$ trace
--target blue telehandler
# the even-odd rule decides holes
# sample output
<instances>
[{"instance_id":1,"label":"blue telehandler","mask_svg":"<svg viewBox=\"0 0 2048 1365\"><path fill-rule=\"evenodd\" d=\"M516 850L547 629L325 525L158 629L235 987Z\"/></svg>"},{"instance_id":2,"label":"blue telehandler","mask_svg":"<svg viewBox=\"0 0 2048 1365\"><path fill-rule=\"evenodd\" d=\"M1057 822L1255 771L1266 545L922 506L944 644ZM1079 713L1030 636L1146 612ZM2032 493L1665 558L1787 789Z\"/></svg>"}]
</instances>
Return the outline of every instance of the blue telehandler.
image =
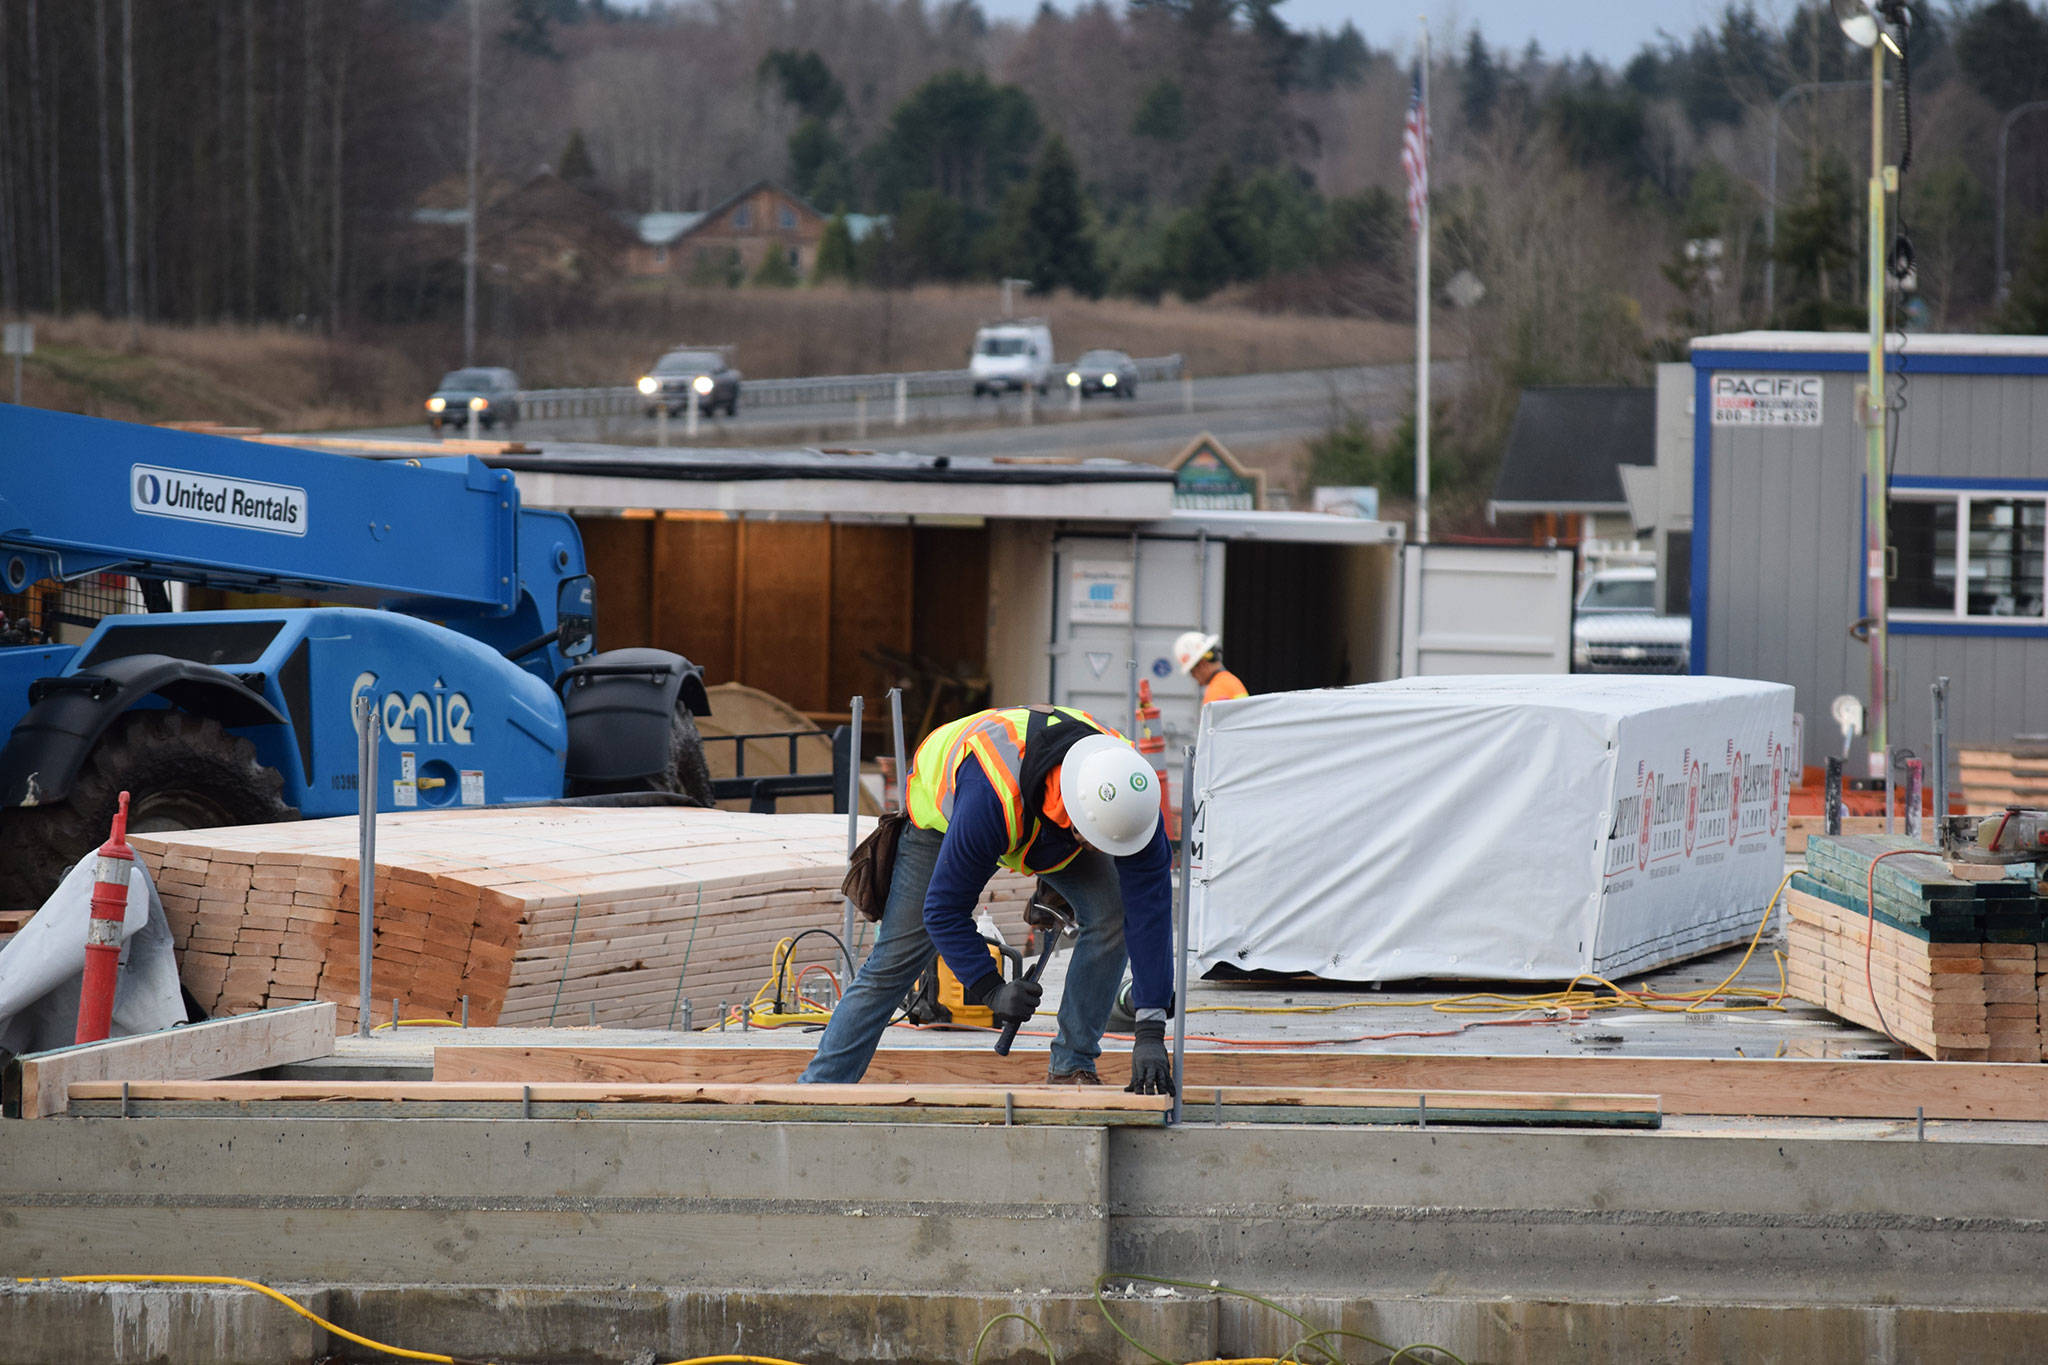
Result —
<instances>
[{"instance_id":1,"label":"blue telehandler","mask_svg":"<svg viewBox=\"0 0 2048 1365\"><path fill-rule=\"evenodd\" d=\"M0 907L35 907L74 861L103 840L120 790L133 793L129 830L143 832L339 815L357 810L357 699L366 697L382 719L378 809L437 808L658 791L710 805L713 790L693 717L710 712L701 670L679 655L643 647L594 653L594 589L575 522L558 512L522 508L513 476L469 455L353 454L128 424L0 404L0 593L116 573L136 584L147 611L106 616L77 644L54 643L33 620L4 622L0 640ZM333 603L289 609L171 612L167 581Z\"/></svg>"}]
</instances>

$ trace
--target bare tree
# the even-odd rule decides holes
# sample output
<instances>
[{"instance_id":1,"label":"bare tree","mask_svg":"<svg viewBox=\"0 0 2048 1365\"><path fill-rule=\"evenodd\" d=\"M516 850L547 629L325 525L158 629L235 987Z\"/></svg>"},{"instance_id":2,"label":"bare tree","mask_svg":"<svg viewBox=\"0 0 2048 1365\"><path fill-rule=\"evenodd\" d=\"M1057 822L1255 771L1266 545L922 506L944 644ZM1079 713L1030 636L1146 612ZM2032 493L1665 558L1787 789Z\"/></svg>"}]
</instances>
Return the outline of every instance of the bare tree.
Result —
<instances>
[{"instance_id":1,"label":"bare tree","mask_svg":"<svg viewBox=\"0 0 2048 1365\"><path fill-rule=\"evenodd\" d=\"M122 104L124 172L124 263L125 297L130 328L129 343L131 347L139 346L139 326L141 314L136 216L135 116L133 42L133 0L122 0Z\"/></svg>"},{"instance_id":2,"label":"bare tree","mask_svg":"<svg viewBox=\"0 0 2048 1365\"><path fill-rule=\"evenodd\" d=\"M108 41L106 0L95 0L95 78L99 185L103 251L104 309L109 318L118 315L122 307L121 251L118 236L119 217L114 195L111 159L112 129L108 98L107 49Z\"/></svg>"},{"instance_id":3,"label":"bare tree","mask_svg":"<svg viewBox=\"0 0 2048 1365\"><path fill-rule=\"evenodd\" d=\"M254 0L242 0L243 43L243 121L241 146L243 181L243 312L246 319L255 320L257 306L257 273L259 218L259 187L257 167L257 117L256 30Z\"/></svg>"},{"instance_id":4,"label":"bare tree","mask_svg":"<svg viewBox=\"0 0 2048 1365\"><path fill-rule=\"evenodd\" d=\"M20 297L16 257L17 221L14 202L12 161L7 152L12 140L9 114L13 108L7 75L8 59L5 38L6 29L4 3L0 3L0 304L11 313L19 307Z\"/></svg>"}]
</instances>

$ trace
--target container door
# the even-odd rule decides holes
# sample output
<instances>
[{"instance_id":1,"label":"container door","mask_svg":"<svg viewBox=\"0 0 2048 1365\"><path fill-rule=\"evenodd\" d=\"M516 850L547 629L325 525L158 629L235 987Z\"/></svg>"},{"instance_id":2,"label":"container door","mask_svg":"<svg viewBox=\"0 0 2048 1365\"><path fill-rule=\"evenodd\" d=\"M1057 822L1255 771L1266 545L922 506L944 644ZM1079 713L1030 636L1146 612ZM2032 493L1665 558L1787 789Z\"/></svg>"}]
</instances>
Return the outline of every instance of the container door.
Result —
<instances>
[{"instance_id":1,"label":"container door","mask_svg":"<svg viewBox=\"0 0 2048 1365\"><path fill-rule=\"evenodd\" d=\"M1132 662L1139 678L1149 680L1171 754L1192 741L1199 716L1199 689L1175 670L1170 646L1180 633L1194 629L1221 631L1224 545L1211 540L1153 537L1066 535L1055 540L1055 632L1052 673L1054 703L1081 708L1123 731L1131 724Z\"/></svg>"},{"instance_id":2,"label":"container door","mask_svg":"<svg viewBox=\"0 0 2048 1365\"><path fill-rule=\"evenodd\" d=\"M1410 545L1403 550L1402 669L1403 676L1517 673L1562 673L1570 671L1575 555L1568 549Z\"/></svg>"}]
</instances>

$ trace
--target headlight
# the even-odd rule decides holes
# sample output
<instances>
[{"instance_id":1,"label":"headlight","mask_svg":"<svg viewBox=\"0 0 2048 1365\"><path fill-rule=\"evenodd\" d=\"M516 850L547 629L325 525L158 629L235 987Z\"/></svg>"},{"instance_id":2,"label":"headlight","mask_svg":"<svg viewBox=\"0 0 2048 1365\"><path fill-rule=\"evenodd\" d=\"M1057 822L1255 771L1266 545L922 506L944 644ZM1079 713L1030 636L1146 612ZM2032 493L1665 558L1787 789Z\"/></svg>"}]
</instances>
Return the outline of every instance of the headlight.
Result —
<instances>
[{"instance_id":1,"label":"headlight","mask_svg":"<svg viewBox=\"0 0 2048 1365\"><path fill-rule=\"evenodd\" d=\"M709 375L700 375L694 379L692 386L696 393L707 396L711 394L714 388L714 381Z\"/></svg>"},{"instance_id":2,"label":"headlight","mask_svg":"<svg viewBox=\"0 0 2048 1365\"><path fill-rule=\"evenodd\" d=\"M489 404L487 399L477 396L470 399L468 405L472 411L482 411L488 408Z\"/></svg>"},{"instance_id":3,"label":"headlight","mask_svg":"<svg viewBox=\"0 0 2048 1365\"><path fill-rule=\"evenodd\" d=\"M1082 382L1081 376L1077 373L1070 372L1067 377L1066 382L1071 387L1078 387Z\"/></svg>"},{"instance_id":4,"label":"headlight","mask_svg":"<svg viewBox=\"0 0 2048 1365\"><path fill-rule=\"evenodd\" d=\"M644 395L651 396L657 392L660 386L658 381L650 375L640 378L637 384L638 391Z\"/></svg>"},{"instance_id":5,"label":"headlight","mask_svg":"<svg viewBox=\"0 0 2048 1365\"><path fill-rule=\"evenodd\" d=\"M426 406L429 411L437 413L442 412L446 406L446 400L439 396L433 396L426 401Z\"/></svg>"},{"instance_id":6,"label":"headlight","mask_svg":"<svg viewBox=\"0 0 2048 1365\"><path fill-rule=\"evenodd\" d=\"M1112 373L1106 373L1103 377L1102 383L1106 387L1112 388L1116 386L1118 382L1118 378L1116 374Z\"/></svg>"}]
</instances>

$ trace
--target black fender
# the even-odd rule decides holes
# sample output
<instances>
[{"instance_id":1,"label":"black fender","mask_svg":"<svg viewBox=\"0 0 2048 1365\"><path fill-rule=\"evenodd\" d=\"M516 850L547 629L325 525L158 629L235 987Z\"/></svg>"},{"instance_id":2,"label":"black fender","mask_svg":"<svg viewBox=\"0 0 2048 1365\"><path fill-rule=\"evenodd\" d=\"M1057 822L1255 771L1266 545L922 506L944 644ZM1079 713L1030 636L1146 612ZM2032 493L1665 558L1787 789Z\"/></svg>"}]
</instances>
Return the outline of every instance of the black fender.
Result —
<instances>
[{"instance_id":1,"label":"black fender","mask_svg":"<svg viewBox=\"0 0 2048 1365\"><path fill-rule=\"evenodd\" d=\"M85 672L36 680L29 690L30 707L0 749L0 808L49 804L65 799L89 753L110 726L145 697L158 696L178 708L217 720L227 728L287 723L286 717L239 676L207 665L159 654L137 654L114 659Z\"/></svg>"},{"instance_id":2,"label":"black fender","mask_svg":"<svg viewBox=\"0 0 2048 1365\"><path fill-rule=\"evenodd\" d=\"M591 655L565 670L559 682L569 734L566 776L571 783L618 783L656 776L665 771L669 761L669 736L679 700L693 715L710 714L701 668L673 652L649 648L627 648Z\"/></svg>"}]
</instances>

